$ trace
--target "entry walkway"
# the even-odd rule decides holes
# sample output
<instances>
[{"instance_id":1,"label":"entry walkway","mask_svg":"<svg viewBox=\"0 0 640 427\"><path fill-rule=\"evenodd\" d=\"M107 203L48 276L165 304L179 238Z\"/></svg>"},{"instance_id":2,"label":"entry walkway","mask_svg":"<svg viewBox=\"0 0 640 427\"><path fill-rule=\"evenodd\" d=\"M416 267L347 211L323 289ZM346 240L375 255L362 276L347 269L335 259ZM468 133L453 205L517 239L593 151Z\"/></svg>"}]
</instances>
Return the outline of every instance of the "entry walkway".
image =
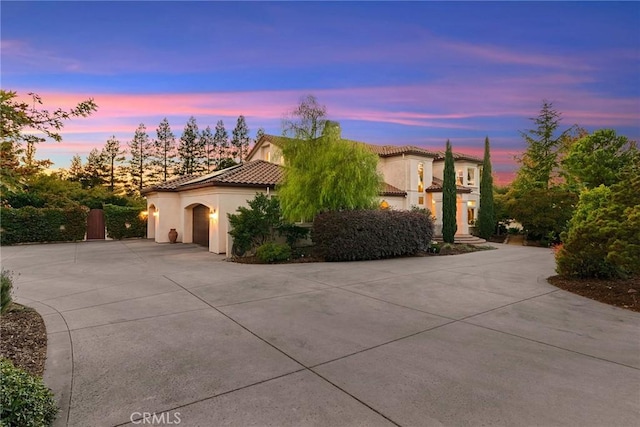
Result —
<instances>
[{"instance_id":1,"label":"entry walkway","mask_svg":"<svg viewBox=\"0 0 640 427\"><path fill-rule=\"evenodd\" d=\"M498 245L500 249L455 256L409 258L353 263L320 263L277 265L244 265L231 263L194 245L174 245L134 240L2 247L3 267L15 271L17 300L38 309L46 321L49 344L45 381L54 390L62 411L56 425L83 426L138 425L146 413L155 413L156 425L207 426L318 426L545 425L592 426L637 424L640 392L640 315L557 290L544 280L554 272L552 252L547 249Z\"/></svg>"}]
</instances>

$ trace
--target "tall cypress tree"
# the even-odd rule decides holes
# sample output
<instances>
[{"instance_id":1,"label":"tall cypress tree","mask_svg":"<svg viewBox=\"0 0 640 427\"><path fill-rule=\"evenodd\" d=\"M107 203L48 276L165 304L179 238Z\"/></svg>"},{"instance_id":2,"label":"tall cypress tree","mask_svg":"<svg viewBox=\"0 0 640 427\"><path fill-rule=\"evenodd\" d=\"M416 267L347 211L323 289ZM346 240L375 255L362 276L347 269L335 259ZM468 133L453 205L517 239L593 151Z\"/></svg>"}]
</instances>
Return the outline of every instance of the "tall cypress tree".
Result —
<instances>
[{"instance_id":1,"label":"tall cypress tree","mask_svg":"<svg viewBox=\"0 0 640 427\"><path fill-rule=\"evenodd\" d=\"M456 176L451 144L447 139L446 146L445 159L443 175L443 226L442 230L443 240L446 243L454 243L455 237L454 237L457 230L456 214L457 206Z\"/></svg>"},{"instance_id":2,"label":"tall cypress tree","mask_svg":"<svg viewBox=\"0 0 640 427\"><path fill-rule=\"evenodd\" d=\"M484 154L482 175L480 185L480 203L478 219L478 233L480 237L487 239L493 235L495 228L495 215L493 193L493 183L492 168L490 156L490 144L487 136L485 139L485 149Z\"/></svg>"}]
</instances>

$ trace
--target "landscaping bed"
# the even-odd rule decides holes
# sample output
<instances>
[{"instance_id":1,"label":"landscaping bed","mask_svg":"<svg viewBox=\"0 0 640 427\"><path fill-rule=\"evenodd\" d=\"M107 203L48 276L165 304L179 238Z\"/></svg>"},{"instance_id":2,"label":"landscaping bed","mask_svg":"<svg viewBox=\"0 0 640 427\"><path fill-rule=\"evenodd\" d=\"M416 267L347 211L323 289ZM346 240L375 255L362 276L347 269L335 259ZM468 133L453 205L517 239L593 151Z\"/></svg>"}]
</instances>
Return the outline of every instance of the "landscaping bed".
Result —
<instances>
[{"instance_id":1,"label":"landscaping bed","mask_svg":"<svg viewBox=\"0 0 640 427\"><path fill-rule=\"evenodd\" d=\"M14 303L7 313L0 316L0 357L10 359L15 366L21 368L35 376L42 377L46 361L47 337L44 322L40 315L33 309Z\"/></svg>"},{"instance_id":2,"label":"landscaping bed","mask_svg":"<svg viewBox=\"0 0 640 427\"><path fill-rule=\"evenodd\" d=\"M607 304L634 311L640 312L640 276L633 277L628 279L588 279L570 278L559 276L553 276L547 279L549 283L561 289ZM634 290L638 292L629 292L629 290Z\"/></svg>"}]
</instances>

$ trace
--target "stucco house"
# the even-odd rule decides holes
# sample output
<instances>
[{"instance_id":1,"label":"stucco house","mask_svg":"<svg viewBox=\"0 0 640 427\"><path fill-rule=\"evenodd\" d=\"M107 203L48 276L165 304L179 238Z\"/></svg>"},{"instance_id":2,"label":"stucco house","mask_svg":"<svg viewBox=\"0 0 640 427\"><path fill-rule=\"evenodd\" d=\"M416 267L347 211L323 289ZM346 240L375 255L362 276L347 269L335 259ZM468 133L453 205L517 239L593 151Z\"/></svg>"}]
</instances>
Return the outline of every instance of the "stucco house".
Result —
<instances>
[{"instance_id":1,"label":"stucco house","mask_svg":"<svg viewBox=\"0 0 640 427\"><path fill-rule=\"evenodd\" d=\"M250 151L244 163L219 171L200 176L184 176L144 189L142 193L147 198L148 214L148 237L160 243L169 241L168 232L172 229L178 231L178 242L200 244L208 247L210 252L222 254L231 249L227 213L235 213L238 206L246 206L257 192L273 194L284 173L281 146L286 143L286 138L264 134ZM429 209L435 217L436 234L440 234L442 213L442 181L444 165L444 153L430 151L416 146L382 146L366 144L366 146L379 156L378 169L385 181L380 196L380 206L396 209L410 209L413 205ZM459 235L467 235L476 218L480 200L479 182L482 160L473 156L455 153L454 160L457 178L457 222Z\"/></svg>"}]
</instances>

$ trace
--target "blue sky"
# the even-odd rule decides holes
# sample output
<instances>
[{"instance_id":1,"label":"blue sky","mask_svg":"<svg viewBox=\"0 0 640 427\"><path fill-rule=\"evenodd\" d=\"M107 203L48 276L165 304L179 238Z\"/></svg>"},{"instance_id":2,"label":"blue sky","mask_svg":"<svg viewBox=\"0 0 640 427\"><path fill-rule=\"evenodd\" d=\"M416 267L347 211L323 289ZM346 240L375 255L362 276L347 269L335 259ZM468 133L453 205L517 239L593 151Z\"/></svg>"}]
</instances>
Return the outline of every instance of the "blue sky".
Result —
<instances>
[{"instance_id":1,"label":"blue sky","mask_svg":"<svg viewBox=\"0 0 640 427\"><path fill-rule=\"evenodd\" d=\"M92 147L101 147L112 133L124 144L131 139L138 124L145 123L151 136L164 116L168 118L174 132L179 136L189 116L194 115L201 129L222 119L230 132L239 114L245 115L252 134L260 127L273 134L281 134L281 118L306 94L314 94L327 108L331 118L340 122L346 138L381 144L412 144L440 150L449 138L456 151L480 154L485 135L492 141L494 168L504 180L515 170L513 156L525 149L519 131L530 128L529 118L537 115L543 99L550 100L563 115L563 126L578 124L591 131L605 126L638 141L640 133L640 4L636 2L243 2L1 2L2 89L39 93L50 107L67 106L92 96L100 108L91 118L69 121L63 133L64 143L43 143L38 149L39 157L51 158L57 167L66 167L74 154L86 155Z\"/></svg>"}]
</instances>

